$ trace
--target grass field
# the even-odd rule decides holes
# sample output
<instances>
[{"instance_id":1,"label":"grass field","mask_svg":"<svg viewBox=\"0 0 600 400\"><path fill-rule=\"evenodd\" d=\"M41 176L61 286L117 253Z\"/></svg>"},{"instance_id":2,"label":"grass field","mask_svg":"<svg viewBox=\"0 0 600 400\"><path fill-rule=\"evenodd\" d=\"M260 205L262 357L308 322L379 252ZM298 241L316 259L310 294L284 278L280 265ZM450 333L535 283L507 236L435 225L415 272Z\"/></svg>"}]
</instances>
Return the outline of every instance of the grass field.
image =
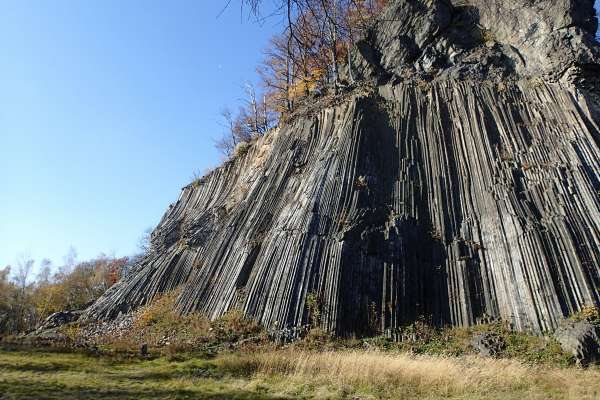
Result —
<instances>
[{"instance_id":1,"label":"grass field","mask_svg":"<svg viewBox=\"0 0 600 400\"><path fill-rule=\"evenodd\" d=\"M0 399L258 399L487 399L600 399L600 370L527 365L517 360L505 359L484 359L472 356L452 357L414 356L402 353L350 350L325 351L287 350L250 351L221 354L211 358L191 355L146 359L118 356L96 356L79 353L64 353L32 349L0 350Z\"/></svg>"}]
</instances>

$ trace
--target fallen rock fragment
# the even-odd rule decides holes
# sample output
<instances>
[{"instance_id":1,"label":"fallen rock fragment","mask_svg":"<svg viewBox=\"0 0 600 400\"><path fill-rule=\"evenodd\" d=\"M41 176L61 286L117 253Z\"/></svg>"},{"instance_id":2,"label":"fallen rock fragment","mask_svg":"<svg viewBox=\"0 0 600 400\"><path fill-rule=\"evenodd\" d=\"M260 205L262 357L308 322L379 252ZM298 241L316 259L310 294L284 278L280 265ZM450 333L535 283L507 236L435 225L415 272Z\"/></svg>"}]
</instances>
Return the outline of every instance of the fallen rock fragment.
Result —
<instances>
[{"instance_id":1,"label":"fallen rock fragment","mask_svg":"<svg viewBox=\"0 0 600 400\"><path fill-rule=\"evenodd\" d=\"M600 327L587 321L576 321L564 320L554 334L554 336L560 344L562 349L566 352L574 356L578 365L586 366L592 363L596 363L600 362Z\"/></svg>"}]
</instances>

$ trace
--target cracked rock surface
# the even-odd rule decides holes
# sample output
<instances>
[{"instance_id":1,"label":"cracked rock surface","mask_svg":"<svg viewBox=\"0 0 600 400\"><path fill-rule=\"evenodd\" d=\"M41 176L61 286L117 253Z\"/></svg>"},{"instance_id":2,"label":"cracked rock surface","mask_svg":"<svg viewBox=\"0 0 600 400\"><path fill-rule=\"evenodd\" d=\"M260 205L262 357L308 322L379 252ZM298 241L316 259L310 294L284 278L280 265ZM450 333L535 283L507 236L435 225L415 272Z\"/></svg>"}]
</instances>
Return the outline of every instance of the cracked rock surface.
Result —
<instances>
[{"instance_id":1,"label":"cracked rock surface","mask_svg":"<svg viewBox=\"0 0 600 400\"><path fill-rule=\"evenodd\" d=\"M364 81L374 80L373 91L354 91L336 105L323 104L317 112L302 114L252 143L246 151L182 190L179 199L169 207L152 236L152 248L133 275L118 283L84 313L83 319L112 319L150 301L159 294L180 287L178 306L181 312L199 311L213 318L237 307L271 329L290 329L310 324L308 298L319 308L322 327L338 334L364 334L396 328L423 315L437 324L470 325L489 317L503 319L519 330L543 331L556 329L560 320L585 305L600 305L600 103L598 99L598 46L591 33L597 24L590 1L519 1L515 2L472 0L460 2L405 0L393 2L365 40L357 44L352 60Z\"/></svg>"},{"instance_id":2,"label":"cracked rock surface","mask_svg":"<svg viewBox=\"0 0 600 400\"><path fill-rule=\"evenodd\" d=\"M597 326L587 321L563 321L553 335L558 341L563 349L574 356L578 365L585 366L593 362L600 362L600 327Z\"/></svg>"}]
</instances>

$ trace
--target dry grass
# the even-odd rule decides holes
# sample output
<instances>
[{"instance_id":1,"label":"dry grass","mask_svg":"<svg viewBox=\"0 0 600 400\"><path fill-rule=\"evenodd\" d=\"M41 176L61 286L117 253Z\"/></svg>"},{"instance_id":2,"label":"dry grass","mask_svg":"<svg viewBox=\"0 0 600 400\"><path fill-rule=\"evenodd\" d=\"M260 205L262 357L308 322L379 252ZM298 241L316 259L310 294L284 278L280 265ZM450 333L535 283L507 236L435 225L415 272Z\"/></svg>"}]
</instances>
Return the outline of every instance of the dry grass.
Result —
<instances>
[{"instance_id":1,"label":"dry grass","mask_svg":"<svg viewBox=\"0 0 600 400\"><path fill-rule=\"evenodd\" d=\"M31 394L32 384L20 385L21 381L58 384L71 388L66 397L60 390L58 398L80 398L81 367L73 365L77 363L90 368L84 380L88 391L101 390L114 398L115 393L136 393L137 398L150 398L161 389L166 398L220 398L351 399L579 399L600 399L600 368L580 369L573 367L572 357L562 351L555 340L510 331L505 325L498 323L466 328L436 329L420 319L402 328L403 342L393 342L383 337L335 340L322 330L314 328L299 342L280 348L268 341L265 333L256 322L245 318L241 310L232 310L213 322L197 314L181 316L175 310L177 291L160 297L138 311L121 344L127 357L121 362L118 348L119 342L109 342L107 350L93 353L102 362L80 355L0 354L0 400L4 390L15 388L21 393ZM495 359L477 357L470 343L475 332L488 332L502 338L504 346ZM314 326L319 326L321 302L317 293L310 293L308 310ZM600 314L599 310L589 306L573 317L595 322ZM151 357L139 359L137 355L141 343L149 344ZM56 373L50 368L36 366L49 363L60 365ZM13 377L3 382L3 375ZM16 396L11 398L41 398ZM131 380L130 376L143 378Z\"/></svg>"},{"instance_id":2,"label":"dry grass","mask_svg":"<svg viewBox=\"0 0 600 400\"><path fill-rule=\"evenodd\" d=\"M309 382L328 385L355 392L363 392L381 398L462 398L470 399L481 398L524 399L600 399L600 372L596 370L581 370L573 368L553 368L528 366L516 360L500 359L485 359L474 356L453 357L413 356L406 354L394 354L364 351L343 351L313 352L288 350L275 352L225 356L216 361L224 370L253 372L257 376L282 378L292 386L305 384Z\"/></svg>"},{"instance_id":3,"label":"dry grass","mask_svg":"<svg viewBox=\"0 0 600 400\"><path fill-rule=\"evenodd\" d=\"M334 351L318 352L293 349L250 351L221 354L211 357L199 357L184 353L178 358L165 357L142 359L134 357L92 356L80 353L58 353L36 350L22 350L4 351L0 348L0 399L19 399L232 399L461 399L465 400L486 399L574 399L583 400L600 399L600 369L583 370L575 368L535 367L513 360L484 359L472 356L454 357L412 356L405 353L385 353L373 351Z\"/></svg>"},{"instance_id":4,"label":"dry grass","mask_svg":"<svg viewBox=\"0 0 600 400\"><path fill-rule=\"evenodd\" d=\"M481 38L483 43L492 43L496 41L496 38L493 32L487 29L483 29L481 33Z\"/></svg>"}]
</instances>

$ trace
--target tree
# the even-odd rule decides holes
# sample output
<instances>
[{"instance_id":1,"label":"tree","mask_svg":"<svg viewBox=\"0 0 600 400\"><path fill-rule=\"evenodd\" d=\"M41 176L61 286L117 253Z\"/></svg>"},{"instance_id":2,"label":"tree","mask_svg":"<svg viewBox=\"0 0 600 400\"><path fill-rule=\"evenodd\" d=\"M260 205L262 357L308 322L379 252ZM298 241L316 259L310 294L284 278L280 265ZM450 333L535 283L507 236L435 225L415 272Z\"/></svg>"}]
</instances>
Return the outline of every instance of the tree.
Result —
<instances>
[{"instance_id":1,"label":"tree","mask_svg":"<svg viewBox=\"0 0 600 400\"><path fill-rule=\"evenodd\" d=\"M257 92L253 84L247 82L244 86L245 95L235 117L229 108L223 108L220 113L223 120L222 126L227 130L216 143L216 148L226 157L232 157L236 148L240 143L249 142L255 138L264 134L272 127L275 120L273 113L268 103L267 97L266 93L261 96Z\"/></svg>"},{"instance_id":2,"label":"tree","mask_svg":"<svg viewBox=\"0 0 600 400\"><path fill-rule=\"evenodd\" d=\"M386 0L275 0L276 9L282 11L285 20L282 34L274 36L265 52L265 59L257 69L261 82L263 93L259 94L253 85L245 84L243 105L235 116L229 109L223 109L221 113L226 131L216 143L217 149L228 158L234 155L236 146L263 134L273 127L281 117L293 112L298 100L314 92L325 92L332 89L335 94L340 87L345 85L340 75L340 66L346 63L350 84L355 81L351 63L351 47L359 37L363 36L375 17L384 7ZM260 19L262 0L242 0L242 5L249 8L251 13Z\"/></svg>"},{"instance_id":3,"label":"tree","mask_svg":"<svg viewBox=\"0 0 600 400\"><path fill-rule=\"evenodd\" d=\"M234 122L234 118L232 113L229 108L223 108L220 113L220 114L224 121L224 125L228 131L216 142L216 147L224 156L229 157L232 155L238 140L235 134Z\"/></svg>"},{"instance_id":4,"label":"tree","mask_svg":"<svg viewBox=\"0 0 600 400\"><path fill-rule=\"evenodd\" d=\"M272 110L279 113L291 112L293 108L293 99L290 95L291 87L294 73L290 45L290 34L287 32L282 35L273 37L270 42L269 46L265 52L265 58L257 69L260 78L265 92L265 104Z\"/></svg>"},{"instance_id":5,"label":"tree","mask_svg":"<svg viewBox=\"0 0 600 400\"><path fill-rule=\"evenodd\" d=\"M22 292L27 287L30 274L34 264L34 260L29 257L28 255L24 254L20 254L18 258L17 265L17 269L15 277L15 281Z\"/></svg>"},{"instance_id":6,"label":"tree","mask_svg":"<svg viewBox=\"0 0 600 400\"><path fill-rule=\"evenodd\" d=\"M339 65L346 63L351 84L354 80L351 64L350 50L357 38L363 36L375 17L380 13L387 1L382 0L279 0L279 7L286 10L286 26L283 34L274 38L271 42L264 61L259 72L266 86L274 92L281 91L271 96L277 100L278 109L282 109L281 104L285 101L287 112L293 109L293 100L318 88L325 88L321 84L329 85L335 92L340 84ZM259 12L261 1L254 0L245 2L253 12Z\"/></svg>"},{"instance_id":7,"label":"tree","mask_svg":"<svg viewBox=\"0 0 600 400\"><path fill-rule=\"evenodd\" d=\"M145 254L149 252L151 247L151 236L153 231L153 227L149 227L144 230L142 234L138 240L138 245L137 245L139 254L140 253Z\"/></svg>"},{"instance_id":8,"label":"tree","mask_svg":"<svg viewBox=\"0 0 600 400\"><path fill-rule=\"evenodd\" d=\"M14 324L16 320L16 316L14 312L15 285L10 281L11 271L11 266L7 266L0 270L0 334L3 333L14 331Z\"/></svg>"},{"instance_id":9,"label":"tree","mask_svg":"<svg viewBox=\"0 0 600 400\"><path fill-rule=\"evenodd\" d=\"M12 276L10 266L0 270L0 334L24 332L34 328L51 313L65 310L82 309L94 301L121 278L130 263L129 258L118 258L101 255L91 260L77 263L75 250L71 249L65 259L66 265L59 267L57 272L52 275L52 266L49 260L42 260L41 265L41 271L37 275L35 280L31 280L34 261L25 255L19 257L15 271Z\"/></svg>"},{"instance_id":10,"label":"tree","mask_svg":"<svg viewBox=\"0 0 600 400\"><path fill-rule=\"evenodd\" d=\"M68 253L63 257L63 264L59 269L59 273L62 274L66 275L70 273L74 267L77 261L77 253L76 249L72 246L68 249Z\"/></svg>"},{"instance_id":11,"label":"tree","mask_svg":"<svg viewBox=\"0 0 600 400\"><path fill-rule=\"evenodd\" d=\"M20 254L18 260L16 273L14 279L17 289L14 293L14 303L13 308L15 311L15 325L19 331L25 331L31 323L33 318L27 305L28 301L28 294L29 278L35 261L25 254Z\"/></svg>"},{"instance_id":12,"label":"tree","mask_svg":"<svg viewBox=\"0 0 600 400\"><path fill-rule=\"evenodd\" d=\"M40 266L40 270L36 276L36 280L38 285L42 284L46 284L50 283L50 281L52 273L52 262L48 259L46 258L41 261Z\"/></svg>"}]
</instances>

